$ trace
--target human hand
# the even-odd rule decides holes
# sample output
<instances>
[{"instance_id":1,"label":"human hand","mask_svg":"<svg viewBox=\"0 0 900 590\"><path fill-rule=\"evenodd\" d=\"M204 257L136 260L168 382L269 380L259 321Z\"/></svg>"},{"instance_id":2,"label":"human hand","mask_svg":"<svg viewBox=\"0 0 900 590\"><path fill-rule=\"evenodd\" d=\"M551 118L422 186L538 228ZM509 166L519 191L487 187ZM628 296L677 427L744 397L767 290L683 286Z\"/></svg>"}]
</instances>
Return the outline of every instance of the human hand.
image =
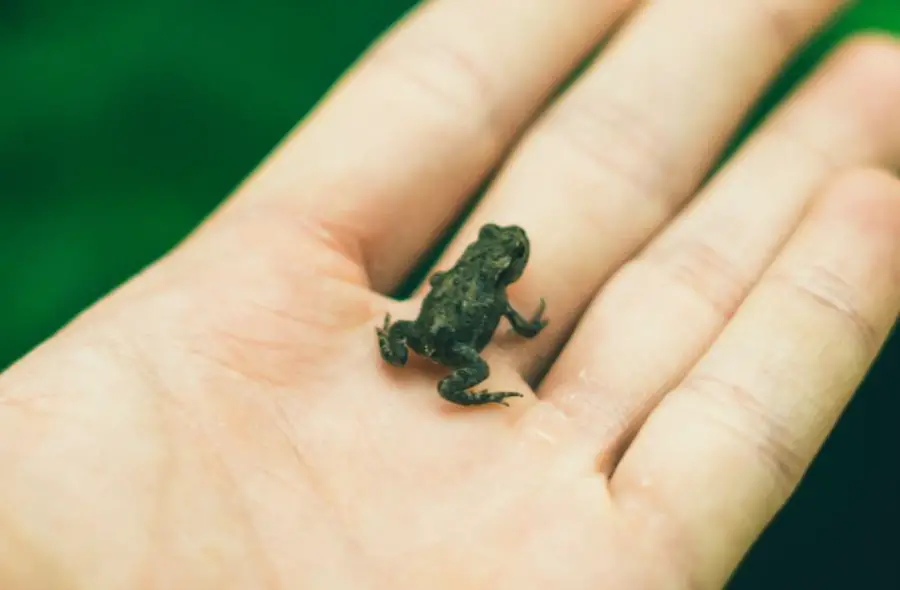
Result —
<instances>
[{"instance_id":1,"label":"human hand","mask_svg":"<svg viewBox=\"0 0 900 590\"><path fill-rule=\"evenodd\" d=\"M900 162L900 48L883 38L848 43L698 192L698 187L743 115L788 54L840 6L838 0L656 2L637 11L575 85L532 124L528 117L634 2L437 0L418 9L384 40L226 204L178 249L88 311L0 377L0 585L4 588L191 588L669 589L721 587L749 546L790 494L886 337L900 306L900 186L884 171ZM434 391L438 374L420 367L392 368L378 357L374 331L386 313L411 320L419 305L388 298L515 140L518 145L491 189L456 237L439 265L448 266L486 221L521 224L532 238L532 261L510 291L515 307L528 310L545 296L550 324L535 340L501 339L487 351L492 388L527 393L507 407L452 407Z\"/></svg>"}]
</instances>

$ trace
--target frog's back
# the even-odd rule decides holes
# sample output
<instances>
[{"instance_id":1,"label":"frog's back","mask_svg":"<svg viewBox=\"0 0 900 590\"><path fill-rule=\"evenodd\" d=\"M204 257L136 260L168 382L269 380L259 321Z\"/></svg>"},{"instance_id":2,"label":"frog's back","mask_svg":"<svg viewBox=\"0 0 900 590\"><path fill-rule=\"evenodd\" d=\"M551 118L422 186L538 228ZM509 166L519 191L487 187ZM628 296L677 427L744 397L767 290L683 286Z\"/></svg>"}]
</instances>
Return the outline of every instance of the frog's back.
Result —
<instances>
[{"instance_id":1,"label":"frog's back","mask_svg":"<svg viewBox=\"0 0 900 590\"><path fill-rule=\"evenodd\" d=\"M457 343L470 345L480 349L490 338L499 321L498 298L495 286L482 281L476 269L469 267L453 268L441 274L438 280L432 281L431 289L425 299L417 322L421 333L428 335L437 347L451 347Z\"/></svg>"}]
</instances>

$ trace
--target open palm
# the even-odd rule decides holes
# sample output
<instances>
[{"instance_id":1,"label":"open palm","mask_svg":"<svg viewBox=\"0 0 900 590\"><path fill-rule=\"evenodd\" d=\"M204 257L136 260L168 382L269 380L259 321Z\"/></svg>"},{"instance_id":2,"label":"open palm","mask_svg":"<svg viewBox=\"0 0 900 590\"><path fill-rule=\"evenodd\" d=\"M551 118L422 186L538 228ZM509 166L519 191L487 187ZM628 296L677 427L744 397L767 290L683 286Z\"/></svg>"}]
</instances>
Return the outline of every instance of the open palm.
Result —
<instances>
[{"instance_id":1,"label":"open palm","mask_svg":"<svg viewBox=\"0 0 900 590\"><path fill-rule=\"evenodd\" d=\"M786 57L843 4L836 0L651 2L434 0L418 9L391 31L237 193L182 246L90 309L0 377L0 584L4 588L133 588L474 589L719 588L797 483L887 336L900 310L900 185L887 171L900 164L900 48L876 36L847 43L705 186L698 188L741 118ZM531 238L531 261L508 293L514 307L527 313L546 297L549 325L533 340L500 331L484 354L491 368L488 389L524 393L502 405L462 408L440 398L435 385L447 372L416 357L400 369L380 358L375 331L385 315L413 320L428 283L408 302L388 298L459 214L477 186L511 149L496 181L454 238L438 266L449 268L485 222L521 225ZM541 105L623 16L631 17L571 88L542 110Z\"/></svg>"}]
</instances>

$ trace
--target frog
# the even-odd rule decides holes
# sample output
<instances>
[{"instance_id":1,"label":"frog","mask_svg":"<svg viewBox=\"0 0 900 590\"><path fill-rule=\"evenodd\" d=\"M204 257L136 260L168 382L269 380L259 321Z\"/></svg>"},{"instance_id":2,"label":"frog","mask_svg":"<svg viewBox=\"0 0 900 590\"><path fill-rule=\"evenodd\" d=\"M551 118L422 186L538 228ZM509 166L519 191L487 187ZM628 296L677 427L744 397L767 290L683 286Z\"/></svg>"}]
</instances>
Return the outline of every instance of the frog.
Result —
<instances>
[{"instance_id":1,"label":"frog","mask_svg":"<svg viewBox=\"0 0 900 590\"><path fill-rule=\"evenodd\" d=\"M460 406L478 406L488 404L508 405L507 398L524 397L520 392L477 390L473 389L489 377L491 369L481 353L492 339L502 319L506 318L515 334L528 339L535 338L550 322L544 315L546 303L542 296L536 311L527 319L509 303L507 288L522 277L530 255L530 241L524 229L517 225L502 226L495 223L485 223L478 231L477 239L467 246L451 269L434 272L428 279L429 289L422 301L416 320L400 320L393 322L390 313L386 314L382 324L376 331L380 355L388 364L398 367L406 366L410 350L452 371L437 383L437 390L442 398Z\"/></svg>"}]
</instances>

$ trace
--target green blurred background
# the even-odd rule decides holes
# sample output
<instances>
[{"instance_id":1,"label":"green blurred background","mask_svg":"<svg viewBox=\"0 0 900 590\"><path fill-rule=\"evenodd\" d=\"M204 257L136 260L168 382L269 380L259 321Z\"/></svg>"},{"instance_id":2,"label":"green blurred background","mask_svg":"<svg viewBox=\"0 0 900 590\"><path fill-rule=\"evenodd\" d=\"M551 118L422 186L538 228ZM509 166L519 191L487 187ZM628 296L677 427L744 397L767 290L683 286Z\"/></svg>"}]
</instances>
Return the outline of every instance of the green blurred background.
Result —
<instances>
[{"instance_id":1,"label":"green blurred background","mask_svg":"<svg viewBox=\"0 0 900 590\"><path fill-rule=\"evenodd\" d=\"M0 0L0 277L4 277L0 295L0 367L7 366L91 302L175 244L241 180L379 33L415 3L411 0L81 0ZM900 343L894 337L797 494L745 561L730 588L900 588L898 548L900 486L896 474L900 432L894 427L900 406ZM875 28L900 33L900 0L864 0L812 43L776 83L750 124L791 88L833 45L854 32Z\"/></svg>"}]
</instances>

